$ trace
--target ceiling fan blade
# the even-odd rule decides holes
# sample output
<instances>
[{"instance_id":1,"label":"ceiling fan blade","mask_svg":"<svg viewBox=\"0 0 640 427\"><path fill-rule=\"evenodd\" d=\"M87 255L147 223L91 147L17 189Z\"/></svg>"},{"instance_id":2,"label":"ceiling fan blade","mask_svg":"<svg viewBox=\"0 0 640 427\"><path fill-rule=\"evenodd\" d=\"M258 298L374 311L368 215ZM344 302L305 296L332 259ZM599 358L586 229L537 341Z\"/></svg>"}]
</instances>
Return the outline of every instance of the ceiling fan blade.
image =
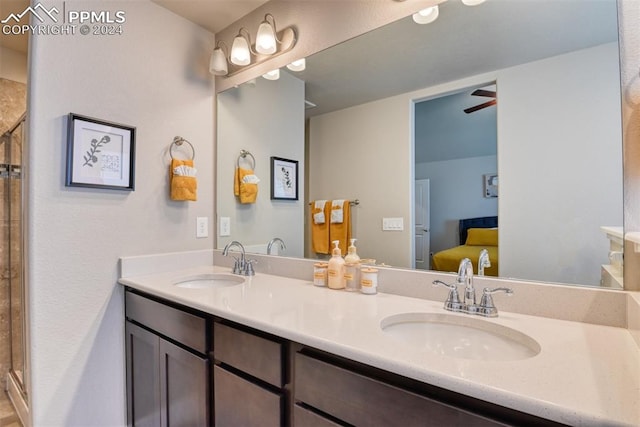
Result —
<instances>
[{"instance_id":1,"label":"ceiling fan blade","mask_svg":"<svg viewBox=\"0 0 640 427\"><path fill-rule=\"evenodd\" d=\"M496 91L490 91L482 89L478 89L471 93L473 94L470 95L478 96L491 97L495 98L497 95Z\"/></svg>"},{"instance_id":2,"label":"ceiling fan blade","mask_svg":"<svg viewBox=\"0 0 640 427\"><path fill-rule=\"evenodd\" d=\"M496 105L497 101L495 99L490 101L462 110L466 113L469 114L479 110L482 109L486 108L493 105Z\"/></svg>"}]
</instances>

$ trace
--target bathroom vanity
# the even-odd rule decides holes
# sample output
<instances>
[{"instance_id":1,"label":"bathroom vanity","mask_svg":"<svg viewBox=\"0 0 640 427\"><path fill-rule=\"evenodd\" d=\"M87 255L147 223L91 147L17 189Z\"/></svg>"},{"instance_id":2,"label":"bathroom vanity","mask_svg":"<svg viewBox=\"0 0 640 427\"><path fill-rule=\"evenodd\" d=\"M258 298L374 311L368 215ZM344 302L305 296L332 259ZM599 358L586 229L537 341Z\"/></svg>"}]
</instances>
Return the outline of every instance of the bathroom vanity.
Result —
<instances>
[{"instance_id":1,"label":"bathroom vanity","mask_svg":"<svg viewBox=\"0 0 640 427\"><path fill-rule=\"evenodd\" d=\"M204 266L157 273L133 275L119 279L126 289L128 391L129 415L134 425L145 425L147 414L153 414L152 426L183 412L195 417L193 424L238 425L423 425L431 420L437 425L637 425L640 420L638 388L640 380L640 352L626 329L571 322L505 312L485 323L527 335L539 345L538 353L509 360L483 360L439 354L436 350L415 346L383 331L383 320L410 313L438 316L445 313L440 302L383 293L371 296L315 287L308 281L259 273L240 282L213 288L181 287L179 283L210 277L223 278L230 274L227 267ZM166 312L160 325L141 317L139 307L150 304L154 313ZM135 359L141 335L148 336L143 362ZM144 401L146 394L159 396L157 401ZM453 317L468 318L466 314L446 314ZM181 378L176 385L171 377Z\"/></svg>"}]
</instances>

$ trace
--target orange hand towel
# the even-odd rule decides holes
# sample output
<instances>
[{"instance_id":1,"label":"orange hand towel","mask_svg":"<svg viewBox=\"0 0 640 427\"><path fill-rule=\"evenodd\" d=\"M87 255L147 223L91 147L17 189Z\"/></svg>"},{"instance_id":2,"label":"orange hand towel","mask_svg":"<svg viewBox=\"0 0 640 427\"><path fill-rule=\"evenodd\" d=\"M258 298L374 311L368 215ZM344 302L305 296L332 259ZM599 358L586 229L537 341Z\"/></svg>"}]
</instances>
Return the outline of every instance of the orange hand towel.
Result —
<instances>
[{"instance_id":1,"label":"orange hand towel","mask_svg":"<svg viewBox=\"0 0 640 427\"><path fill-rule=\"evenodd\" d=\"M329 241L339 240L339 246L343 255L347 254L348 247L351 236L350 201L344 200L342 208L343 214L341 223L330 223L329 228ZM326 203L331 208L332 203ZM329 219L331 217L330 212L328 216Z\"/></svg>"},{"instance_id":2,"label":"orange hand towel","mask_svg":"<svg viewBox=\"0 0 640 427\"><path fill-rule=\"evenodd\" d=\"M311 228L312 248L315 253L322 254L330 254L329 223L328 219L318 224L314 219L314 215L318 213L324 213L324 218L329 218L331 204L325 201L322 208L317 207L315 202L311 203L310 214L311 212Z\"/></svg>"},{"instance_id":3,"label":"orange hand towel","mask_svg":"<svg viewBox=\"0 0 640 427\"><path fill-rule=\"evenodd\" d=\"M234 185L234 194L239 197L240 203L246 204L249 203L255 203L257 198L258 188L257 184L251 183L247 183L243 182L243 178L248 175L253 175L254 171L250 169L246 169L237 167L235 170Z\"/></svg>"},{"instance_id":4,"label":"orange hand towel","mask_svg":"<svg viewBox=\"0 0 640 427\"><path fill-rule=\"evenodd\" d=\"M194 165L193 160L184 160L172 159L169 172L170 180L170 196L172 200L181 201L197 201L197 179L193 176L183 176L174 174L174 169L179 166L185 165L191 167Z\"/></svg>"}]
</instances>

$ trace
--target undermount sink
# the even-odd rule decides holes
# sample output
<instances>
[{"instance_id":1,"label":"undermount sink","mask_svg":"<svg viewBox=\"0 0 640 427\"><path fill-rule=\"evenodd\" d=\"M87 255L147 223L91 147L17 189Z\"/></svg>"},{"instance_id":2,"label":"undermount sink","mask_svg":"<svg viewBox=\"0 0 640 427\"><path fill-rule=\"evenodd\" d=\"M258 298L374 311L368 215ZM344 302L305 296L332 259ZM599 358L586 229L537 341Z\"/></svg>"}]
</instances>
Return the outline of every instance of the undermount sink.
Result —
<instances>
[{"instance_id":1,"label":"undermount sink","mask_svg":"<svg viewBox=\"0 0 640 427\"><path fill-rule=\"evenodd\" d=\"M541 350L540 345L532 338L514 329L470 316L433 313L404 313L387 317L382 320L380 326L385 333L405 346L409 346L417 350L457 358L491 361L509 361L526 359L537 355Z\"/></svg>"},{"instance_id":2,"label":"undermount sink","mask_svg":"<svg viewBox=\"0 0 640 427\"><path fill-rule=\"evenodd\" d=\"M174 282L174 286L182 288L199 289L209 289L226 287L238 285L244 283L245 279L239 276L225 273L212 273L210 274L203 274L181 279L177 282Z\"/></svg>"}]
</instances>

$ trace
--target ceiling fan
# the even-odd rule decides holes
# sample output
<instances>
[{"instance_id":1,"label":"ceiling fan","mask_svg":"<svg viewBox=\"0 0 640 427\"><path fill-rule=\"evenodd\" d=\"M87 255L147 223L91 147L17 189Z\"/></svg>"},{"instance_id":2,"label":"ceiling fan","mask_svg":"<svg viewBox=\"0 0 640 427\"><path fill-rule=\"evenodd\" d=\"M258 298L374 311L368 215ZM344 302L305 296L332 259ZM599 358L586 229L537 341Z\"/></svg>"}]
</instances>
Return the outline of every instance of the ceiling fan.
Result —
<instances>
[{"instance_id":1,"label":"ceiling fan","mask_svg":"<svg viewBox=\"0 0 640 427\"><path fill-rule=\"evenodd\" d=\"M477 89L470 95L477 96L481 96L485 97L494 98L492 100L467 108L463 110L467 115L474 112L491 106L496 105L497 101L496 97L498 92L489 90L481 89Z\"/></svg>"}]
</instances>

